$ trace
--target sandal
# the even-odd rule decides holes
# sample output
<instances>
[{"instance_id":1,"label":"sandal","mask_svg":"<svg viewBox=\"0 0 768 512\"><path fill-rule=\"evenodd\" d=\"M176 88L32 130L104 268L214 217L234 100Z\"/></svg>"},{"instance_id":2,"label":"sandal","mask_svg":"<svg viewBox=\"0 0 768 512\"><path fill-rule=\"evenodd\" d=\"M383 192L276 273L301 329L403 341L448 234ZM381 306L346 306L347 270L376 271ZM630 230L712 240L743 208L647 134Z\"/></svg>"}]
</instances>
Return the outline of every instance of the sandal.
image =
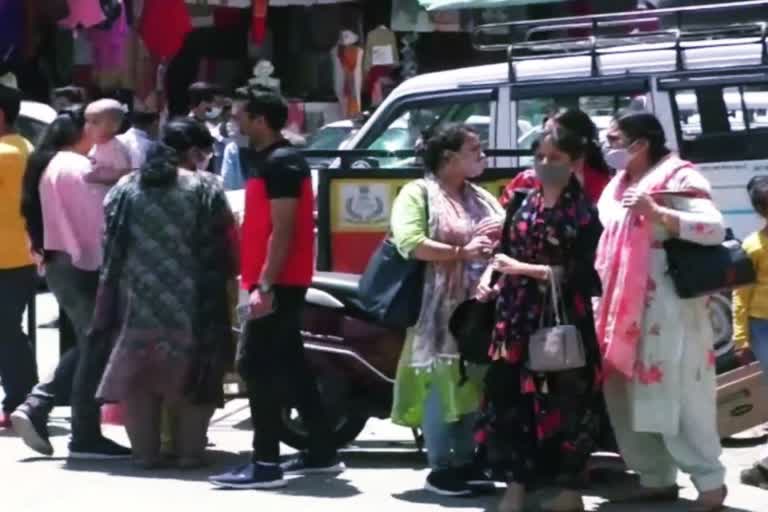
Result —
<instances>
[{"instance_id":1,"label":"sandal","mask_svg":"<svg viewBox=\"0 0 768 512\"><path fill-rule=\"evenodd\" d=\"M583 502L583 496L579 493L574 493L566 491L562 491L553 498L544 502L538 503L534 509L537 512L584 512L585 508ZM570 499L565 494L571 494Z\"/></svg>"},{"instance_id":2,"label":"sandal","mask_svg":"<svg viewBox=\"0 0 768 512\"><path fill-rule=\"evenodd\" d=\"M740 480L742 484L756 487L768 490L768 469L767 469L759 463L755 463L752 467L741 472L740 476Z\"/></svg>"},{"instance_id":3,"label":"sandal","mask_svg":"<svg viewBox=\"0 0 768 512\"><path fill-rule=\"evenodd\" d=\"M725 507L724 501L725 502L728 492L727 488L724 484L721 488L709 491L701 492L697 501L692 504L689 510L691 512L717 512L723 510Z\"/></svg>"}]
</instances>

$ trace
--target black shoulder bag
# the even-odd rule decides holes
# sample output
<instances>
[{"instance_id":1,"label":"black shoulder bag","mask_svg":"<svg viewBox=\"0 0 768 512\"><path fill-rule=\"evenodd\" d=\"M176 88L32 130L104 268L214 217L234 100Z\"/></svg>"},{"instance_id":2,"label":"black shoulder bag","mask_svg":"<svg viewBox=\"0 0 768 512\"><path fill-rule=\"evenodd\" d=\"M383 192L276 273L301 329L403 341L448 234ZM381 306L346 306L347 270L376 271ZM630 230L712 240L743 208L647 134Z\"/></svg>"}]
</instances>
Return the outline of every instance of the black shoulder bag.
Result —
<instances>
[{"instance_id":1,"label":"black shoulder bag","mask_svg":"<svg viewBox=\"0 0 768 512\"><path fill-rule=\"evenodd\" d=\"M668 271L679 297L684 299L708 296L721 291L751 284L756 281L756 272L751 260L738 241L729 235L723 243L713 246L707 246L675 238L663 242L668 264Z\"/></svg>"},{"instance_id":2,"label":"black shoulder bag","mask_svg":"<svg viewBox=\"0 0 768 512\"><path fill-rule=\"evenodd\" d=\"M383 240L371 257L359 283L359 293L362 309L380 324L396 328L407 328L416 324L421 311L422 296L424 289L424 280L425 262L412 258L403 258L389 235ZM427 222L429 222L429 200L426 187L422 182L427 214Z\"/></svg>"}]
</instances>

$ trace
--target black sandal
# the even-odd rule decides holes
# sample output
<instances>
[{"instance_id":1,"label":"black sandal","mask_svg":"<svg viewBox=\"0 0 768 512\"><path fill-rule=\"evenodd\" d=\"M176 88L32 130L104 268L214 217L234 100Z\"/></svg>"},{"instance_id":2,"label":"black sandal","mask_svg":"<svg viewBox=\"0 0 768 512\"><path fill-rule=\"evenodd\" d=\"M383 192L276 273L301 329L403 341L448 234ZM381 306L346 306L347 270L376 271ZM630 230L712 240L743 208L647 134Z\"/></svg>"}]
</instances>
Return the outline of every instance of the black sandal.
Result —
<instances>
[{"instance_id":1,"label":"black sandal","mask_svg":"<svg viewBox=\"0 0 768 512\"><path fill-rule=\"evenodd\" d=\"M759 463L755 463L751 468L742 471L740 475L740 480L742 484L756 487L768 490L768 469L767 469Z\"/></svg>"}]
</instances>

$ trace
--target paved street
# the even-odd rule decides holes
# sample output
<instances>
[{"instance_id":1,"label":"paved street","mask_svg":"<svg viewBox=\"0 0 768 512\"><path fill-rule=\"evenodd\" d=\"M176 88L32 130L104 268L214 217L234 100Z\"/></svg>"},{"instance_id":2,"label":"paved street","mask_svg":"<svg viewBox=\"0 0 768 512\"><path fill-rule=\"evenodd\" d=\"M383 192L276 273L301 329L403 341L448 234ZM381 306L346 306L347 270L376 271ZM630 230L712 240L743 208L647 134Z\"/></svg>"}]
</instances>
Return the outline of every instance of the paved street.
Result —
<instances>
[{"instance_id":1,"label":"paved street","mask_svg":"<svg viewBox=\"0 0 768 512\"><path fill-rule=\"evenodd\" d=\"M249 446L247 403L236 399L216 414L210 433L212 466L210 470L184 473L175 470L143 472L133 468L126 462L66 462L66 442L69 429L67 409L55 409L52 431L57 455L50 459L37 457L10 433L0 434L0 472L3 476L0 486L0 508L4 511L54 511L101 512L179 510L184 512L222 510L254 510L265 511L326 510L334 512L376 510L395 512L437 510L439 506L458 511L492 511L497 497L462 499L438 498L421 490L426 473L423 458L416 452L408 430L396 427L385 421L371 421L364 435L343 454L350 469L338 479L316 477L295 479L287 489L276 492L244 491L216 491L205 482L209 472L217 472L244 459L241 455ZM741 486L737 483L739 470L749 465L761 450L752 437L763 434L758 429L740 442L743 447L727 447L724 458L728 466L731 491L728 501L731 511L768 511L768 492ZM593 472L595 490L588 490L588 509L604 512L657 511L686 511L686 502L665 506L617 506L608 504L605 498L633 482L632 477L605 469L616 466L614 459L600 458L596 464L603 469ZM50 368L56 361L56 332L40 330L39 357L42 368ZM49 320L56 313L50 296L40 296L38 322ZM122 428L109 426L105 430L112 438L127 442ZM687 479L681 479L684 497L690 499L696 496Z\"/></svg>"}]
</instances>

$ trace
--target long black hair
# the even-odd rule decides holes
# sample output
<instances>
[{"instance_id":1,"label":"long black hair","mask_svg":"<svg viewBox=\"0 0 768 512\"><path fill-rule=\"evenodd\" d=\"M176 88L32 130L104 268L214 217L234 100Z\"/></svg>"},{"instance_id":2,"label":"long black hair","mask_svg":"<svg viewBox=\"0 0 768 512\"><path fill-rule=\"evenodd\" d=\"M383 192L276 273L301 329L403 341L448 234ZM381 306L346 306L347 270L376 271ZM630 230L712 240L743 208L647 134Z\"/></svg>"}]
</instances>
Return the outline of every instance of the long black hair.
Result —
<instances>
[{"instance_id":1,"label":"long black hair","mask_svg":"<svg viewBox=\"0 0 768 512\"><path fill-rule=\"evenodd\" d=\"M31 248L42 255L44 240L44 227L39 186L42 175L56 154L63 149L73 146L79 142L82 136L85 123L84 106L78 105L63 110L45 130L38 145L29 157L22 183L21 213L25 220L27 230L31 243Z\"/></svg>"},{"instance_id":2,"label":"long black hair","mask_svg":"<svg viewBox=\"0 0 768 512\"><path fill-rule=\"evenodd\" d=\"M554 117L554 122L574 134L584 138L586 141L586 145L584 153L585 163L591 168L595 170L606 174L610 174L612 170L605 160L599 142L599 135L597 127L588 114L578 109L570 109L560 113Z\"/></svg>"},{"instance_id":3,"label":"long black hair","mask_svg":"<svg viewBox=\"0 0 768 512\"><path fill-rule=\"evenodd\" d=\"M648 142L649 148L649 162L651 166L655 166L659 161L671 152L666 145L666 136L662 125L655 115L645 112L632 112L621 116L616 122L619 130L626 136L630 143L639 140L644 140Z\"/></svg>"}]
</instances>

